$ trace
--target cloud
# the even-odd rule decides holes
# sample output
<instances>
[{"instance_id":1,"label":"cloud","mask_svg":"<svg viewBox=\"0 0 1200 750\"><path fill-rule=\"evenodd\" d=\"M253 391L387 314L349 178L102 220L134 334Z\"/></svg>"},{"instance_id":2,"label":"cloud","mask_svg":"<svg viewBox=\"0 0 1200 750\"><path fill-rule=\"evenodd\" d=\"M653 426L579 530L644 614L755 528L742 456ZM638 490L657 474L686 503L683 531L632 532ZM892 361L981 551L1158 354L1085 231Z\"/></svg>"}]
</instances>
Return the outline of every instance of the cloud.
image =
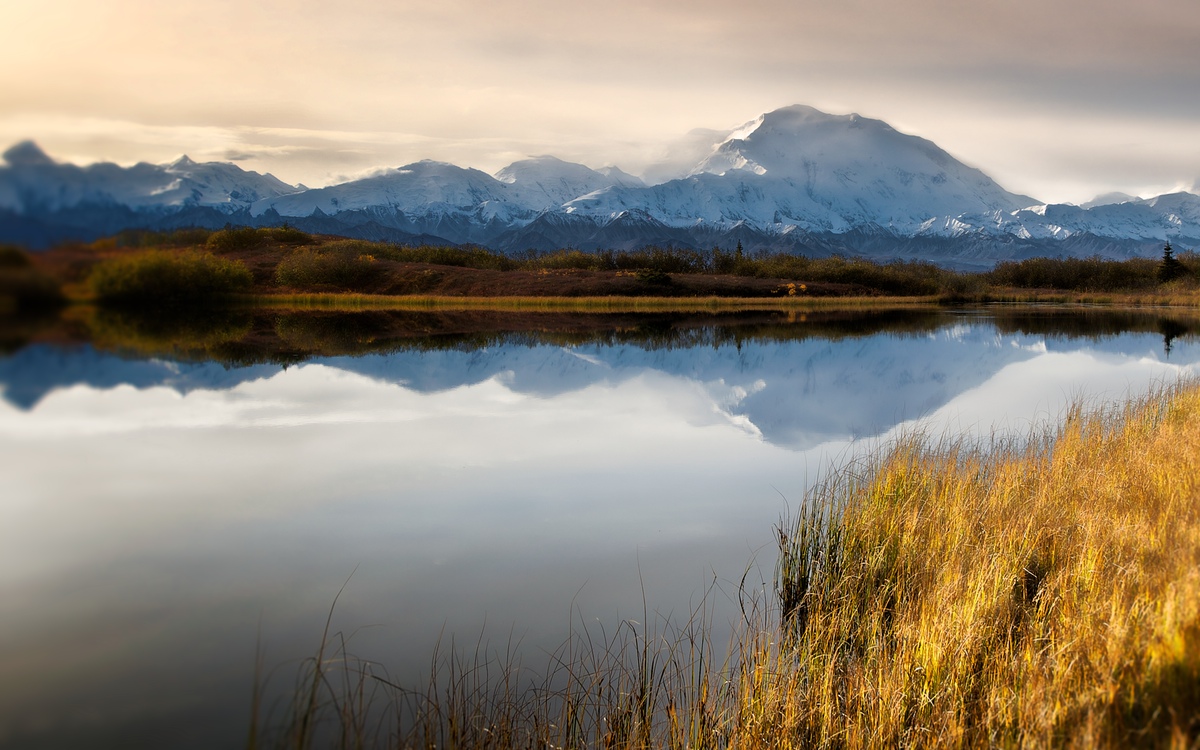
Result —
<instances>
[{"instance_id":1,"label":"cloud","mask_svg":"<svg viewBox=\"0 0 1200 750\"><path fill-rule=\"evenodd\" d=\"M1095 151L1090 161L1054 159L1055 150L1074 151L1078 129L1096 120L1141 119L1146 140L1200 125L1200 100L1182 93L1200 90L1200 72L1179 55L1200 36L1200 16L1191 0L1150 0L1136 5L1108 0L1013 1L1002 9L979 3L782 0L749 0L734 6L714 0L565 4L548 0L415 2L411 0L352 0L336 7L310 0L247 6L230 1L46 0L35 5L9 3L0 12L0 136L61 142L72 160L161 158L203 150L218 159L228 152L288 180L322 185L338 176L430 157L493 171L519 157L547 152L595 167L612 163L638 173L693 127L728 129L775 107L802 102L835 112L858 111L924 135L991 172L1024 153L1030 163L1104 165L1121 150L1115 145ZM1152 158L1156 173L1142 182L1171 183L1200 172L1200 158L1185 147L1173 169ZM75 121L77 133L16 130L16 122L35 117ZM89 127L94 123L133 123L158 137L149 141ZM1030 177L1021 190L1044 195L1058 189L1047 177ZM1015 128L1032 114L1048 124L1036 139ZM1079 171L1056 182L1086 183L1094 177ZM1113 159L1109 189L1128 169Z\"/></svg>"}]
</instances>

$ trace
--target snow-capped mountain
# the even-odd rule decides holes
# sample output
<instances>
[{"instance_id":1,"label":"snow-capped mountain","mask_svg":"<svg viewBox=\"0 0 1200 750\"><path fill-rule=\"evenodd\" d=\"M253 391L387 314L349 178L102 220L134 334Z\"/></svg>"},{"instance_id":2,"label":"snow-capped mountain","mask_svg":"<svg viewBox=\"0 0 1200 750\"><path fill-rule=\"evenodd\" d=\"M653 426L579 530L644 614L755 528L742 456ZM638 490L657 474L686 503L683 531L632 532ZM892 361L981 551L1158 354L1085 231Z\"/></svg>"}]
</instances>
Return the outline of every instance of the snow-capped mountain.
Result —
<instances>
[{"instance_id":1,"label":"snow-capped mountain","mask_svg":"<svg viewBox=\"0 0 1200 750\"><path fill-rule=\"evenodd\" d=\"M1034 206L999 217L997 226L1001 231L1020 237L1040 239L1063 239L1074 236L1081 236L1148 241L1158 244L1168 241L1195 241L1200 235L1200 196L1180 191L1147 199L1130 199L1117 202L1096 204L1089 208L1065 204Z\"/></svg>"},{"instance_id":2,"label":"snow-capped mountain","mask_svg":"<svg viewBox=\"0 0 1200 750\"><path fill-rule=\"evenodd\" d=\"M236 215L258 201L297 192L301 188L284 183L272 175L243 170L234 164L214 162L198 163L184 156L168 164L139 163L128 168L106 162L83 167L55 162L32 141L23 141L4 152L0 172L0 241L16 242L36 248L67 240L87 240L129 228L170 228L186 226L220 227L229 222L237 223Z\"/></svg>"},{"instance_id":3,"label":"snow-capped mountain","mask_svg":"<svg viewBox=\"0 0 1200 750\"><path fill-rule=\"evenodd\" d=\"M372 177L292 195L261 200L250 208L250 215L257 218L268 214L299 219L357 212L359 219L368 217L380 225L408 233L441 235L454 242L492 243L500 232L528 225L544 213L560 211L563 204L579 196L607 188L639 187L642 181L613 167L602 171L547 156L518 161L490 176L480 171L432 161L424 161L389 170Z\"/></svg>"},{"instance_id":4,"label":"snow-capped mountain","mask_svg":"<svg viewBox=\"0 0 1200 750\"><path fill-rule=\"evenodd\" d=\"M541 156L516 162L502 169L495 174L496 179L515 188L515 192L529 205L551 208L562 205L576 198L609 187L629 188L644 186L641 180L614 167L609 167L602 170L593 170L583 165L566 162L552 156Z\"/></svg>"},{"instance_id":5,"label":"snow-capped mountain","mask_svg":"<svg viewBox=\"0 0 1200 750\"><path fill-rule=\"evenodd\" d=\"M141 163L128 168L103 162L85 167L54 162L31 140L16 144L2 155L6 165L0 168L0 208L20 213L69 209L82 205L117 205L136 210L210 207L229 212L245 208L257 201L297 192L299 188L288 185L273 176L244 170L232 164L215 162L198 163L185 156L163 166Z\"/></svg>"},{"instance_id":6,"label":"snow-capped mountain","mask_svg":"<svg viewBox=\"0 0 1200 750\"><path fill-rule=\"evenodd\" d=\"M884 122L855 115L833 116L806 106L796 105L767 113L730 136L692 170L692 174L761 176L778 181L778 188L789 189L820 207L838 214L852 227L873 223L893 228L907 234L920 230L930 217L1011 211L1038 203L1034 199L1006 191L980 171L963 165L930 141L898 132Z\"/></svg>"},{"instance_id":7,"label":"snow-capped mountain","mask_svg":"<svg viewBox=\"0 0 1200 750\"><path fill-rule=\"evenodd\" d=\"M1005 190L981 171L963 164L930 141L900 132L881 121L855 115L831 115L800 105L769 112L730 132L694 131L641 180L613 167L598 170L546 156L517 161L493 175L440 162L422 161L331 187L303 190L229 164L198 164L184 157L167 165L140 164L126 168L107 163L83 167L56 163L30 141L10 148L0 169L0 240L42 246L70 237L86 239L128 227L222 226L226 223L265 225L288 222L311 231L400 242L478 243L501 250L630 248L653 244L705 248L742 242L746 248L928 259L949 264L989 265L999 260L1044 255L1156 255L1167 239L1184 248L1200 244L1200 195L1178 193L1143 199L1111 194L1083 206L1045 203Z\"/></svg>"}]
</instances>

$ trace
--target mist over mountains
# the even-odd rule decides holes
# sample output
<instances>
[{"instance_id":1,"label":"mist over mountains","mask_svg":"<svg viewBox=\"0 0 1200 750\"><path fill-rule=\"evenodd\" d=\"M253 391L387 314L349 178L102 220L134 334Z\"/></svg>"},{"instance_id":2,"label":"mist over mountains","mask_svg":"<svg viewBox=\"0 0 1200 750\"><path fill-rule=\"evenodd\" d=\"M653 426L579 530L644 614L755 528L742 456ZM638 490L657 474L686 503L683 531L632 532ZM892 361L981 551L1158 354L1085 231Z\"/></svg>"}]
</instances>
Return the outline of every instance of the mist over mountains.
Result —
<instances>
[{"instance_id":1,"label":"mist over mountains","mask_svg":"<svg viewBox=\"0 0 1200 750\"><path fill-rule=\"evenodd\" d=\"M748 250L782 250L821 256L838 253L882 259L913 258L966 267L1034 256L1157 256L1166 240L1184 249L1200 246L1200 196L1185 191L1143 199L1111 193L1081 206L1046 203L1005 190L983 172L963 164L929 140L901 133L881 121L854 115L832 115L799 104L770 112L730 132L696 131L666 161L647 170L644 180L613 167L598 170L546 156L519 161L491 174L446 163L425 160L338 185L308 190L228 163L196 163L185 156L168 164L125 167L106 163L83 167L55 162L30 140L6 150L0 170L0 240L41 248L66 240L88 240L130 228L156 229L289 224L308 231L403 243L479 244L505 252L559 249L628 249L650 245L703 248L741 244Z\"/></svg>"}]
</instances>

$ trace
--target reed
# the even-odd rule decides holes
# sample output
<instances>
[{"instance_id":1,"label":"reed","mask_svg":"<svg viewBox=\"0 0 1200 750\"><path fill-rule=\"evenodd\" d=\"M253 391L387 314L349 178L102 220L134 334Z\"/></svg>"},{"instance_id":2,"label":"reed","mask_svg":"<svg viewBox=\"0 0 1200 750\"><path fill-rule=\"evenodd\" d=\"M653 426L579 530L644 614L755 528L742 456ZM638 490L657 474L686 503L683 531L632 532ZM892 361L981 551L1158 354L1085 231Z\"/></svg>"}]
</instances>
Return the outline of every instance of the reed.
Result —
<instances>
[{"instance_id":1,"label":"reed","mask_svg":"<svg viewBox=\"0 0 1200 750\"><path fill-rule=\"evenodd\" d=\"M1200 466L1200 388L1168 388L1142 401L1088 413L1076 407L1058 431L982 447L961 441L939 442L916 436L900 441L884 455L847 471L821 490L782 539L780 591L795 687L788 700L801 707L789 732L824 745L847 747L941 746L1192 747L1200 738L1200 509L1196 476Z\"/></svg>"},{"instance_id":2,"label":"reed","mask_svg":"<svg viewBox=\"0 0 1200 750\"><path fill-rule=\"evenodd\" d=\"M647 613L640 623L622 622L612 636L580 628L541 670L525 670L511 645L499 655L482 648L435 657L428 687L411 691L392 682L378 665L348 657L339 635L329 636L297 683L295 707L282 724L255 734L280 747L508 748L654 748L1131 747L1195 748L1200 739L1200 384L1170 386L1136 402L1092 410L1074 407L1061 427L988 442L934 439L917 433L835 473L811 492L797 516L780 524L775 600L748 598L731 645L722 652L710 639L712 613L703 603L681 627Z\"/></svg>"}]
</instances>

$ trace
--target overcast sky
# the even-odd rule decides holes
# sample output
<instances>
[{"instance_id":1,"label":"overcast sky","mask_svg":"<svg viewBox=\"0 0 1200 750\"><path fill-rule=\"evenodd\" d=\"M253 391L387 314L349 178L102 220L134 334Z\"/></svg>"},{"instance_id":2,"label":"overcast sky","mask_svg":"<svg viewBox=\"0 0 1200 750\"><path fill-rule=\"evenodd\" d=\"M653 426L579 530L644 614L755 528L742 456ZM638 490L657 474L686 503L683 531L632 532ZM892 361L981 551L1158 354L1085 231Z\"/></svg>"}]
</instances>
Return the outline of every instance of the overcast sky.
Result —
<instances>
[{"instance_id":1,"label":"overcast sky","mask_svg":"<svg viewBox=\"0 0 1200 750\"><path fill-rule=\"evenodd\" d=\"M0 6L0 148L30 137L61 161L165 162L185 153L198 160L225 160L315 187L428 157L492 172L517 159L547 153L596 167L614 164L637 175L693 128L730 129L774 108L801 102L837 114L856 112L927 138L997 179L1004 187L1048 201L1082 201L1109 190L1148 195L1194 186L1200 175L1200 4L1195 0L838 0L654 0L608 0L602 3L459 0L263 0L253 3L229 0L5 0Z\"/></svg>"}]
</instances>

